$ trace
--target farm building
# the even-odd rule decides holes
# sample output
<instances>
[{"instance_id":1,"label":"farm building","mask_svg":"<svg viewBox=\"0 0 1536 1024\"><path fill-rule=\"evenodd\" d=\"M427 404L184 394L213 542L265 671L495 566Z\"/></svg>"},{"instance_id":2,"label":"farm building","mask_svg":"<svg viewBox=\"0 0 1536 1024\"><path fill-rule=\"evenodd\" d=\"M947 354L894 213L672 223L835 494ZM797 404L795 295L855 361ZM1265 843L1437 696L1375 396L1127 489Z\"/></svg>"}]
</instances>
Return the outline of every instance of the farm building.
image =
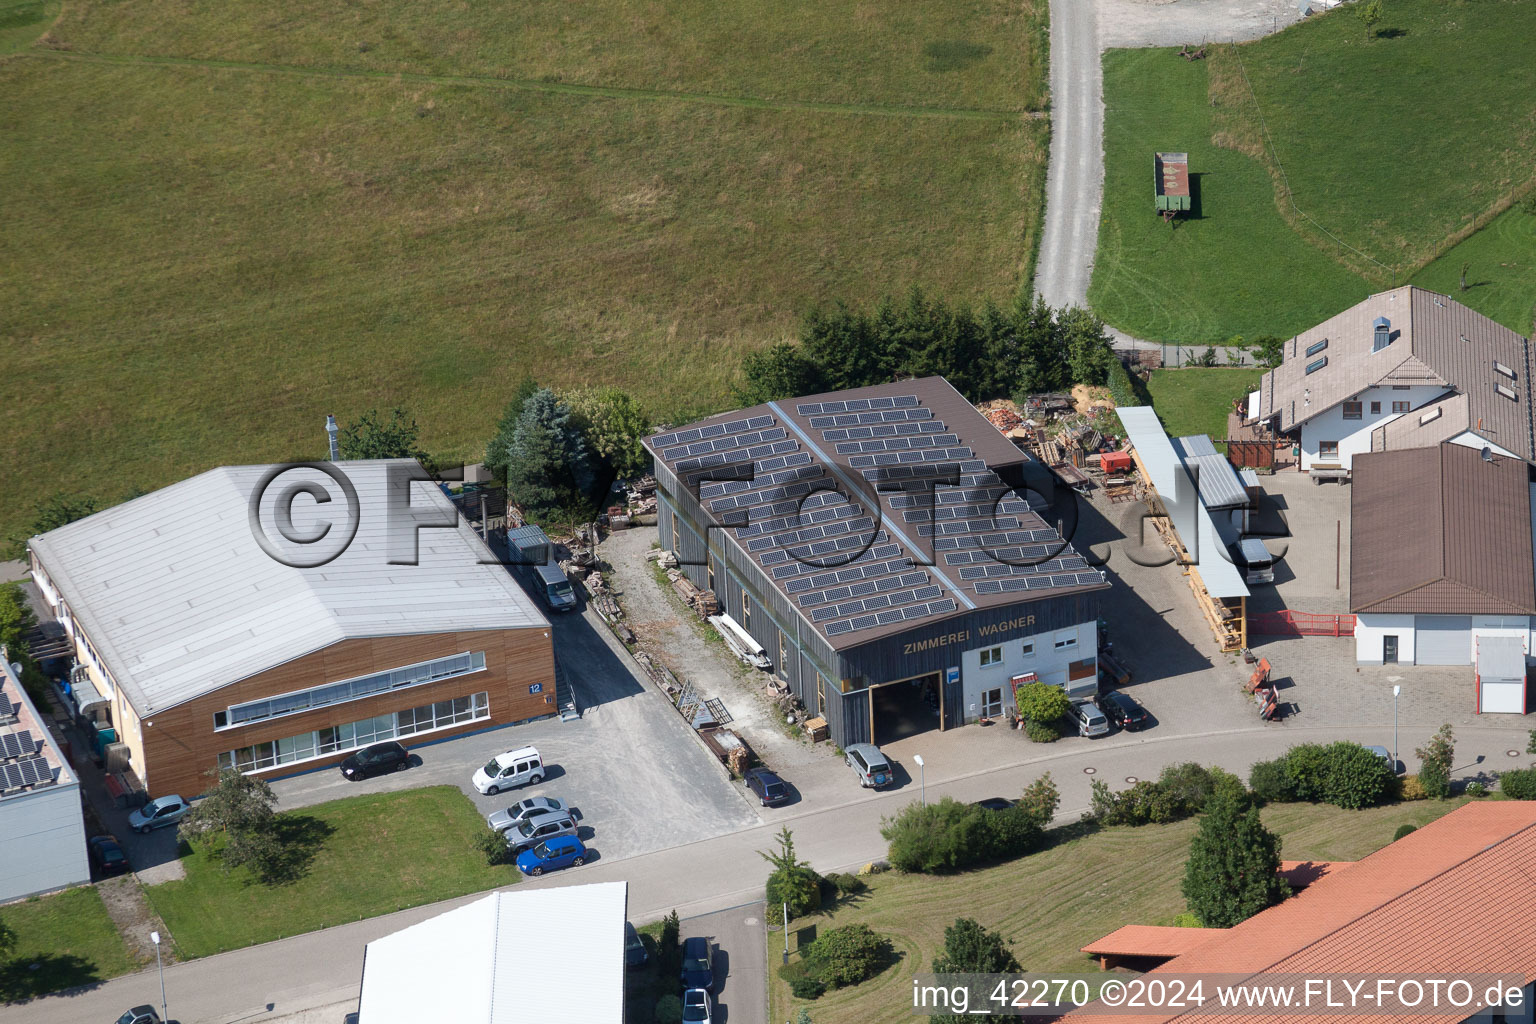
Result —
<instances>
[{"instance_id":1,"label":"farm building","mask_svg":"<svg viewBox=\"0 0 1536 1024\"><path fill-rule=\"evenodd\" d=\"M1361 455L1355 462L1351 512L1350 610L1356 614L1356 650L1358 662L1433 665L1475 665L1481 642L1494 637L1515 637L1527 655L1531 650L1532 615L1536 615L1536 567L1533 563L1532 506L1536 493L1529 465L1507 455L1484 458L1478 450L1447 443L1433 447Z\"/></svg>"},{"instance_id":2,"label":"farm building","mask_svg":"<svg viewBox=\"0 0 1536 1024\"><path fill-rule=\"evenodd\" d=\"M1096 687L1098 594L1109 585L1004 479L1049 475L1013 445L942 378L928 378L754 406L650 437L644 442L656 458L661 546L674 550L692 582L715 592L724 610L762 645L775 672L811 711L826 719L833 743L886 742L919 732L1004 715L1013 705L1012 684L1035 679L1077 690Z\"/></svg>"},{"instance_id":3,"label":"farm building","mask_svg":"<svg viewBox=\"0 0 1536 1024\"><path fill-rule=\"evenodd\" d=\"M150 793L191 796L206 790L209 770L223 765L270 778L335 763L357 748L390 738L409 746L554 713L555 661L548 622L411 459L329 463L357 491L357 534L334 560L307 569L289 565L265 551L254 522L270 523L277 489L260 487L277 467L243 466L218 468L31 539L32 580L74 646L73 690ZM336 520L339 504L292 499L290 532L308 536ZM287 470L334 495L335 481L317 470Z\"/></svg>"},{"instance_id":4,"label":"farm building","mask_svg":"<svg viewBox=\"0 0 1536 1024\"><path fill-rule=\"evenodd\" d=\"M1528 340L1450 298L1410 286L1379 293L1285 343L1283 363L1265 374L1250 406L1279 433L1295 437L1301 450L1300 469L1349 469L1358 454L1435 446L1444 441L1536 462L1536 425L1533 421L1531 378L1536 365Z\"/></svg>"}]
</instances>

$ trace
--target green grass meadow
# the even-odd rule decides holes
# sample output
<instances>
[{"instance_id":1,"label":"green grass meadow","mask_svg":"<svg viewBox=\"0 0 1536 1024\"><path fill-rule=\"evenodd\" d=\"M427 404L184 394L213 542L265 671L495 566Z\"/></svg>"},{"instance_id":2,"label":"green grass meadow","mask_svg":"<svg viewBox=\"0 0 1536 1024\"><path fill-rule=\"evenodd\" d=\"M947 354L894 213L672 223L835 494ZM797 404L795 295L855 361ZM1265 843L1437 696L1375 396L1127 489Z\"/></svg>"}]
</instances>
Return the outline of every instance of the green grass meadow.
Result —
<instances>
[{"instance_id":1,"label":"green grass meadow","mask_svg":"<svg viewBox=\"0 0 1536 1024\"><path fill-rule=\"evenodd\" d=\"M1416 274L1411 283L1442 293L1527 336L1534 332L1533 311L1536 307L1536 215L1517 207L1501 214L1486 226ZM1462 265L1467 267L1467 291L1460 291Z\"/></svg>"},{"instance_id":2,"label":"green grass meadow","mask_svg":"<svg viewBox=\"0 0 1536 1024\"><path fill-rule=\"evenodd\" d=\"M7 954L0 955L0 1003L18 1001L76 986L92 984L133 971L138 968L94 886L83 886L0 906L0 921L16 934L16 946Z\"/></svg>"},{"instance_id":3,"label":"green grass meadow","mask_svg":"<svg viewBox=\"0 0 1536 1024\"><path fill-rule=\"evenodd\" d=\"M220 464L321 456L324 417L401 404L415 413L433 455L477 461L512 383L528 373L557 388L609 382L630 389L655 416L674 420L723 408L742 355L789 335L808 306L841 298L863 302L916 285L959 300L1010 296L1033 273L1049 127L1025 113L1041 104L1044 1L906 5L721 3L422 7L392 0L368 5L125 2L72 4L38 43L0 61L0 341L6 348L0 411L10 444L0 467L0 535L13 532L36 495L61 486L113 500Z\"/></svg>"},{"instance_id":4,"label":"green grass meadow","mask_svg":"<svg viewBox=\"0 0 1536 1024\"><path fill-rule=\"evenodd\" d=\"M283 817L300 822L308 836L312 855L301 877L290 883L269 886L253 881L246 869L227 871L217 860L196 851L183 855L186 878L145 888L149 902L165 922L183 958L204 956L511 884L520 877L514 865L489 866L471 842L485 827L483 819L456 787L437 787L348 798L289 812Z\"/></svg>"},{"instance_id":5,"label":"green grass meadow","mask_svg":"<svg viewBox=\"0 0 1536 1024\"><path fill-rule=\"evenodd\" d=\"M1268 172L1256 159L1213 145L1207 64L1177 59L1174 49L1111 50L1104 55L1105 137L1105 183L1097 259L1089 291L1090 306L1110 323L1137 337L1195 347L1266 334L1291 336L1369 295L1365 282L1297 235L1278 213ZM1153 208L1153 156L1159 151L1188 152L1198 207L1169 226Z\"/></svg>"},{"instance_id":6,"label":"green grass meadow","mask_svg":"<svg viewBox=\"0 0 1536 1024\"><path fill-rule=\"evenodd\" d=\"M833 991L810 1003L794 999L777 972L780 956L770 935L769 952L770 1021L793 1020L800 1006L808 1006L816 1024L854 1024L895 1019L895 1007L911 1006L911 976L929 970L934 955L942 949L944 928L968 916L1009 938L1014 955L1030 972L1087 974L1098 968L1079 948L1125 924L1171 925L1186 908L1180 889L1188 846L1199 824L1193 820L1167 825L1111 828L1085 834L1016 861L956 876L881 875L870 878L870 892L842 902L829 912L791 922L792 959L800 943L814 937L806 928L818 931L857 922L889 937L902 956L899 963L857 987ZM1273 805L1262 812L1267 826L1282 837L1284 859L1357 860L1388 844L1399 824L1426 824L1466 801L1423 801L1357 811L1310 804Z\"/></svg>"},{"instance_id":7,"label":"green grass meadow","mask_svg":"<svg viewBox=\"0 0 1536 1024\"><path fill-rule=\"evenodd\" d=\"M1232 368L1182 367L1184 368L1154 370L1147 385L1155 410L1166 431L1174 437L1205 434L1218 441L1227 436L1227 416L1233 399L1254 389L1265 370L1256 367Z\"/></svg>"}]
</instances>

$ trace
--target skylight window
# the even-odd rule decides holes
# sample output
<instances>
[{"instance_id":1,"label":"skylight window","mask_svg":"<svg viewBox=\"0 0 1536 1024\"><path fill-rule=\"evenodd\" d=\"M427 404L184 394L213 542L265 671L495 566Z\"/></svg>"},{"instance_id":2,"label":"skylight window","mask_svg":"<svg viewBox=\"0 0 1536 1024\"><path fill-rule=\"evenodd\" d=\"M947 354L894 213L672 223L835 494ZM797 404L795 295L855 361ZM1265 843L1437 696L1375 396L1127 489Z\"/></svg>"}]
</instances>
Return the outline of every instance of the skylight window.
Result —
<instances>
[{"instance_id":1,"label":"skylight window","mask_svg":"<svg viewBox=\"0 0 1536 1024\"><path fill-rule=\"evenodd\" d=\"M1326 338L1308 347L1305 352L1307 357L1311 357L1325 350L1328 346L1328 339Z\"/></svg>"},{"instance_id":2,"label":"skylight window","mask_svg":"<svg viewBox=\"0 0 1536 1024\"><path fill-rule=\"evenodd\" d=\"M1420 426L1425 425L1439 418L1443 413L1443 408L1437 407L1420 416L1419 421Z\"/></svg>"},{"instance_id":3,"label":"skylight window","mask_svg":"<svg viewBox=\"0 0 1536 1024\"><path fill-rule=\"evenodd\" d=\"M1305 369L1305 373L1309 375L1325 367L1328 362L1328 357L1324 356L1306 365Z\"/></svg>"},{"instance_id":4,"label":"skylight window","mask_svg":"<svg viewBox=\"0 0 1536 1024\"><path fill-rule=\"evenodd\" d=\"M1495 360L1493 367L1496 372L1512 380L1515 380L1515 373L1511 368Z\"/></svg>"},{"instance_id":5,"label":"skylight window","mask_svg":"<svg viewBox=\"0 0 1536 1024\"><path fill-rule=\"evenodd\" d=\"M1516 392L1512 389L1501 384L1496 384L1495 389L1498 394L1512 401L1518 401Z\"/></svg>"}]
</instances>

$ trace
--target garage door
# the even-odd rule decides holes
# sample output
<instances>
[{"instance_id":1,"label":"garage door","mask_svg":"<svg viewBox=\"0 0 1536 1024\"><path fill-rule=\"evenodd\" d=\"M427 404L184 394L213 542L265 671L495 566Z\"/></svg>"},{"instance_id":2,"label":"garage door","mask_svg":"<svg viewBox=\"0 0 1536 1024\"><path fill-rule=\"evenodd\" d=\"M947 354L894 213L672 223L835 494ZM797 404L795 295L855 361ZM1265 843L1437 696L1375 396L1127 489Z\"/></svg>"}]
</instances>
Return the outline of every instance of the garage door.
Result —
<instances>
[{"instance_id":1,"label":"garage door","mask_svg":"<svg viewBox=\"0 0 1536 1024\"><path fill-rule=\"evenodd\" d=\"M1502 713L1525 714L1525 686L1523 682L1488 681L1484 680L1482 684L1480 711L1484 713Z\"/></svg>"},{"instance_id":2,"label":"garage door","mask_svg":"<svg viewBox=\"0 0 1536 1024\"><path fill-rule=\"evenodd\" d=\"M1421 665L1471 665L1471 616L1440 616L1420 615L1416 617L1415 642L1415 663Z\"/></svg>"}]
</instances>

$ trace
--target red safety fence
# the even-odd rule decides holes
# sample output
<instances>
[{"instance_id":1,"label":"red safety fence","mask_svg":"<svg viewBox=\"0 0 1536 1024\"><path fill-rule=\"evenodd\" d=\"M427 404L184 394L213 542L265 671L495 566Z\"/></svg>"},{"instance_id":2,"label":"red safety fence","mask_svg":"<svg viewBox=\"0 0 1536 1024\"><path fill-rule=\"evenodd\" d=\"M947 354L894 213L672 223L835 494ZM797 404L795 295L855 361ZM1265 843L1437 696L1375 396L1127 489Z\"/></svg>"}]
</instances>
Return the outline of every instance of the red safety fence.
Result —
<instances>
[{"instance_id":1,"label":"red safety fence","mask_svg":"<svg viewBox=\"0 0 1536 1024\"><path fill-rule=\"evenodd\" d=\"M1248 630L1250 634L1277 636L1353 636L1355 628L1355 616L1350 614L1317 613L1297 612L1287 610L1279 612L1251 613L1248 617Z\"/></svg>"}]
</instances>

